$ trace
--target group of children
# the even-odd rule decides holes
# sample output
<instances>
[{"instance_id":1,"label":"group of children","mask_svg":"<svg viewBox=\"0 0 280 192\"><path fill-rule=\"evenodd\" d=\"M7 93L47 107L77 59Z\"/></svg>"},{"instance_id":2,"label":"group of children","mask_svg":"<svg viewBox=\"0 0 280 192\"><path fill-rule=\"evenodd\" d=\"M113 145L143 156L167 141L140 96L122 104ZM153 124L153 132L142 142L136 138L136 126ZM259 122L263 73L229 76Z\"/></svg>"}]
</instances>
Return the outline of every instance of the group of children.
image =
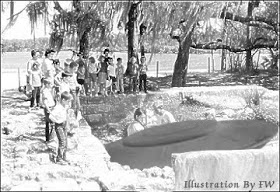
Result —
<instances>
[{"instance_id":1,"label":"group of children","mask_svg":"<svg viewBox=\"0 0 280 192\"><path fill-rule=\"evenodd\" d=\"M67 142L67 136L73 127L73 121L70 117L70 113L74 111L74 118L78 120L80 104L79 101L79 91L81 87L77 81L77 74L78 64L73 60L69 59L65 61L64 68L60 67L60 63L53 58L55 51L48 48L45 52L45 58L39 57L39 51L33 50L31 52L32 59L28 62L27 69L27 84L31 87L32 91L31 101L29 111L40 108L40 107L44 109L46 127L45 128L45 135L47 144L53 139L55 130L58 141L58 146L57 157L55 158L55 162L64 165L69 163L66 158Z\"/></svg>"},{"instance_id":2,"label":"group of children","mask_svg":"<svg viewBox=\"0 0 280 192\"><path fill-rule=\"evenodd\" d=\"M122 62L122 58L117 58L117 64L113 64L113 58L109 56L109 49L105 49L103 53L105 54L101 55L98 59L98 61L96 61L94 57L89 57L88 67L89 85L89 91L88 95L93 96L91 95L98 96L98 93L107 97L108 93L114 94L117 93L123 94L124 92L124 87L123 80L125 71Z\"/></svg>"},{"instance_id":3,"label":"group of children","mask_svg":"<svg viewBox=\"0 0 280 192\"><path fill-rule=\"evenodd\" d=\"M78 60L66 59L62 68L58 59L54 59L55 50L50 49L46 49L43 59L41 52L37 50L31 50L32 59L27 63L27 84L32 91L29 111L40 108L44 108L46 126L45 130L46 142L52 141L54 130L55 130L59 143L56 162L63 164L67 164L66 154L67 142L67 135L72 126L69 114L74 111L74 116L77 120L80 113L80 101L79 97L81 93L93 96L113 94L117 93L124 94L124 82L125 70L122 62L122 58L117 58L115 65L112 57L109 57L109 49L105 49L103 53L97 60L92 56L87 59L82 58L82 54L77 54ZM130 69L127 74L130 81L130 91L136 92L137 90L141 91L143 85L144 89L147 94L146 78L147 80L147 66L145 61L145 57L141 57L141 61L138 65L137 58L133 56L130 60Z\"/></svg>"},{"instance_id":4,"label":"group of children","mask_svg":"<svg viewBox=\"0 0 280 192\"><path fill-rule=\"evenodd\" d=\"M98 96L98 93L105 96L109 94L116 94L114 93L124 94L124 82L125 70L122 62L122 58L117 58L115 65L113 59L113 58L109 56L109 49L105 49L102 55L98 58L97 62L94 57L89 57L88 68L87 70L81 69L82 74L85 74L85 71L88 71L88 80L89 88L88 95L93 96ZM132 57L129 61L131 67L128 73L130 87L128 91L136 93L138 90L147 93L147 70L148 70L145 57L143 56L139 65L136 57ZM85 83L87 75L83 75L84 81ZM86 90L87 88L83 88Z\"/></svg>"}]
</instances>

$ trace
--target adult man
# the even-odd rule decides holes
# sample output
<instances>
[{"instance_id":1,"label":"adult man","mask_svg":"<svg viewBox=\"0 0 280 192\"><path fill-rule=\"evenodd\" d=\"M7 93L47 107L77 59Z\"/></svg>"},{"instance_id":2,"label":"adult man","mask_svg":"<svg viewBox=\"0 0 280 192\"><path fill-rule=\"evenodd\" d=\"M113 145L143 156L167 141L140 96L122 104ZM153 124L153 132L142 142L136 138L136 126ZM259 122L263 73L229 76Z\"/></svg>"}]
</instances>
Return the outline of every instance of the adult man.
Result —
<instances>
[{"instance_id":1,"label":"adult man","mask_svg":"<svg viewBox=\"0 0 280 192\"><path fill-rule=\"evenodd\" d=\"M173 115L169 112L163 109L163 102L159 101L153 104L155 116L157 120L156 119L156 123L157 125L171 123L176 122L176 121Z\"/></svg>"}]
</instances>

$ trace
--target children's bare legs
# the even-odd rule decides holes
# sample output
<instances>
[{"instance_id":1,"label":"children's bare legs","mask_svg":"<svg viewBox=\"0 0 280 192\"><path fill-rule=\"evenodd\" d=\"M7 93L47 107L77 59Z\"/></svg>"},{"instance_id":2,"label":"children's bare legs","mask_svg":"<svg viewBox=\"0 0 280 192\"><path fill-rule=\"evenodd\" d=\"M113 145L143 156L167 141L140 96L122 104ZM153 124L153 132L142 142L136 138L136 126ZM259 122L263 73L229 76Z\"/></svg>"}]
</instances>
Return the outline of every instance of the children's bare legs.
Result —
<instances>
[{"instance_id":1,"label":"children's bare legs","mask_svg":"<svg viewBox=\"0 0 280 192\"><path fill-rule=\"evenodd\" d=\"M104 83L101 83L100 86L100 91L102 96L107 96L108 95L107 92L105 85L106 86Z\"/></svg>"}]
</instances>

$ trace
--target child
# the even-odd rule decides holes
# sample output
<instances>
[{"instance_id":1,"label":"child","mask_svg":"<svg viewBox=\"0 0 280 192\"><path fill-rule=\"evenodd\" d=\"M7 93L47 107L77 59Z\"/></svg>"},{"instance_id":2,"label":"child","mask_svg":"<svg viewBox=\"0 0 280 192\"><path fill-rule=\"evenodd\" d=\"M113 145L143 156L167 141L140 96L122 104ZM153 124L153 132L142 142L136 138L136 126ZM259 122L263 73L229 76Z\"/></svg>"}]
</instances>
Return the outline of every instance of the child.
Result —
<instances>
[{"instance_id":1,"label":"child","mask_svg":"<svg viewBox=\"0 0 280 192\"><path fill-rule=\"evenodd\" d=\"M30 110L35 107L34 103L36 99L36 104L37 109L39 107L40 99L40 95L41 83L42 73L40 69L39 70L39 65L36 61L32 66L31 68L30 77L30 83L32 90L32 95L31 99Z\"/></svg>"},{"instance_id":2,"label":"child","mask_svg":"<svg viewBox=\"0 0 280 192\"><path fill-rule=\"evenodd\" d=\"M98 96L98 89L97 76L100 70L100 66L99 63L95 62L95 61L94 57L90 57L89 60L89 66L88 66L90 83L90 96L92 96L92 87L93 87L95 94L95 96Z\"/></svg>"},{"instance_id":3,"label":"child","mask_svg":"<svg viewBox=\"0 0 280 192\"><path fill-rule=\"evenodd\" d=\"M54 84L55 92L53 93L57 94L59 92L59 88L62 81L62 74L63 68L62 68L58 66L55 67L56 73L54 77Z\"/></svg>"},{"instance_id":4,"label":"child","mask_svg":"<svg viewBox=\"0 0 280 192\"><path fill-rule=\"evenodd\" d=\"M133 122L128 126L127 131L127 136L129 136L145 129L144 119L145 119L144 113L142 112L140 108L137 108L134 113L134 122Z\"/></svg>"},{"instance_id":5,"label":"child","mask_svg":"<svg viewBox=\"0 0 280 192\"><path fill-rule=\"evenodd\" d=\"M123 78L124 76L124 66L122 64L122 60L121 58L117 58L116 76L117 84L117 89L120 94L123 94L124 92Z\"/></svg>"},{"instance_id":6,"label":"child","mask_svg":"<svg viewBox=\"0 0 280 192\"><path fill-rule=\"evenodd\" d=\"M106 61L105 63L105 59L104 56L100 56L100 70L98 74L98 79L100 86L100 90L99 88L101 95L105 96L103 95L107 96L107 91L105 91L106 87L107 71L108 65Z\"/></svg>"},{"instance_id":7,"label":"child","mask_svg":"<svg viewBox=\"0 0 280 192\"><path fill-rule=\"evenodd\" d=\"M44 82L44 87L42 90L42 103L44 110L45 118L45 122L46 126L45 131L46 142L49 142L52 134L52 130L51 128L51 133L49 127L50 123L49 116L49 111L55 106L55 102L52 90L52 81L50 78L46 78L42 81Z\"/></svg>"},{"instance_id":8,"label":"child","mask_svg":"<svg viewBox=\"0 0 280 192\"><path fill-rule=\"evenodd\" d=\"M133 93L136 93L137 89L137 83L139 75L139 66L137 62L137 58L133 56L132 56L130 60L131 64L130 79L130 84L129 82L130 89L130 91L131 93L133 89Z\"/></svg>"},{"instance_id":9,"label":"child","mask_svg":"<svg viewBox=\"0 0 280 192\"><path fill-rule=\"evenodd\" d=\"M73 98L71 107L75 110L76 118L80 110L80 106L79 93L81 86L78 84L77 79L77 74L78 64L75 62L71 62L69 68L70 66L70 70L69 73L73 76L69 77L69 80L70 92Z\"/></svg>"},{"instance_id":10,"label":"child","mask_svg":"<svg viewBox=\"0 0 280 192\"><path fill-rule=\"evenodd\" d=\"M110 93L113 94L114 94L114 92L116 89L116 69L114 64L113 63L113 59L111 58L108 59L109 65L107 71L108 69L108 76L110 81L111 79L112 83L110 87Z\"/></svg>"},{"instance_id":11,"label":"child","mask_svg":"<svg viewBox=\"0 0 280 192\"><path fill-rule=\"evenodd\" d=\"M70 93L70 88L69 81L71 77L72 79L72 74L71 74L68 72L62 72L62 77L61 82L59 88L59 96L62 92L66 92L65 91Z\"/></svg>"},{"instance_id":12,"label":"child","mask_svg":"<svg viewBox=\"0 0 280 192\"><path fill-rule=\"evenodd\" d=\"M85 94L84 84L85 82L85 67L84 63L80 62L79 65L77 72L77 80L78 84L80 84L82 89L82 93Z\"/></svg>"},{"instance_id":13,"label":"child","mask_svg":"<svg viewBox=\"0 0 280 192\"><path fill-rule=\"evenodd\" d=\"M65 165L69 164L66 158L67 144L67 131L66 127L67 119L67 111L69 107L72 97L70 93L68 92L62 92L61 95L60 102L57 102L57 103L52 111L49 111L50 115L49 117L51 121L55 123L55 130L58 140L58 151L57 156L56 163L63 165Z\"/></svg>"},{"instance_id":14,"label":"child","mask_svg":"<svg viewBox=\"0 0 280 192\"><path fill-rule=\"evenodd\" d=\"M144 92L147 93L147 72L148 68L147 67L146 60L145 56L142 56L141 59L141 63L139 69L140 74L139 77L139 82L140 80L139 87L139 91L143 90L142 89L142 82L144 87Z\"/></svg>"}]
</instances>

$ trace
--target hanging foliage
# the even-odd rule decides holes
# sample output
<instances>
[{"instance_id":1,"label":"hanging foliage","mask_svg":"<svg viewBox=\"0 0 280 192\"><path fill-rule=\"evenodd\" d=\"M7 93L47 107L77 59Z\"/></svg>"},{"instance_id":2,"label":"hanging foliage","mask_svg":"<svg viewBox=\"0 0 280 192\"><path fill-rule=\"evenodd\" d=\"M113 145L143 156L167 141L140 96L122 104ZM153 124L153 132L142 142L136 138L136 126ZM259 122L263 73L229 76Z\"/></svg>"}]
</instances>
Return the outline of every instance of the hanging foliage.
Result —
<instances>
[{"instance_id":1,"label":"hanging foliage","mask_svg":"<svg viewBox=\"0 0 280 192\"><path fill-rule=\"evenodd\" d=\"M31 23L31 33L33 33L36 25L37 25L38 19L43 19L47 17L48 13L47 9L48 7L48 2L44 1L39 1L41 2L35 2L30 4L26 7L26 11L28 15L29 19Z\"/></svg>"}]
</instances>

